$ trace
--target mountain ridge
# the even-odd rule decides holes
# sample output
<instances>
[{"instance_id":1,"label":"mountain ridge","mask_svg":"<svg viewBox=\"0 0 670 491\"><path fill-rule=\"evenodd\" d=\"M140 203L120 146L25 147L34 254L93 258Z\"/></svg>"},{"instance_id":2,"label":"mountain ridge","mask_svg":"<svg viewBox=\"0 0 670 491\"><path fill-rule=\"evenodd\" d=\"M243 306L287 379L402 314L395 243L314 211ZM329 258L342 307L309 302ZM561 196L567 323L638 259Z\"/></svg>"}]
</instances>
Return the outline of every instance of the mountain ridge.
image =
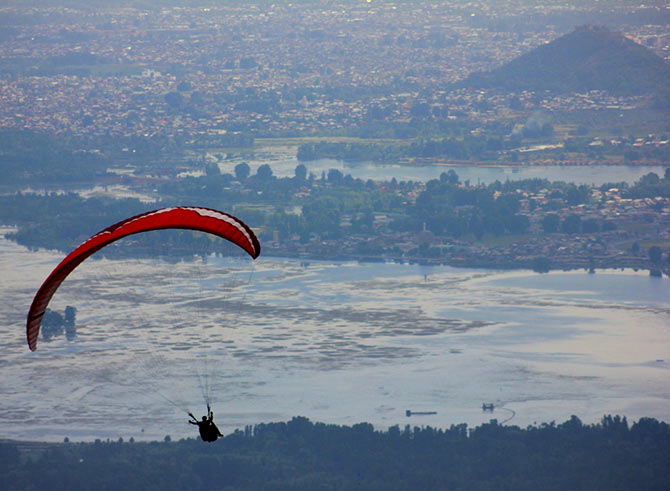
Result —
<instances>
[{"instance_id":1,"label":"mountain ridge","mask_svg":"<svg viewBox=\"0 0 670 491\"><path fill-rule=\"evenodd\" d=\"M664 91L670 84L670 64L645 47L629 39L619 32L611 31L604 26L586 25L577 27L574 31L536 48L491 71L474 73L461 82L460 86L479 88L492 88L513 91L528 90L561 93L587 92L591 90L605 90L616 95L640 95Z\"/></svg>"}]
</instances>

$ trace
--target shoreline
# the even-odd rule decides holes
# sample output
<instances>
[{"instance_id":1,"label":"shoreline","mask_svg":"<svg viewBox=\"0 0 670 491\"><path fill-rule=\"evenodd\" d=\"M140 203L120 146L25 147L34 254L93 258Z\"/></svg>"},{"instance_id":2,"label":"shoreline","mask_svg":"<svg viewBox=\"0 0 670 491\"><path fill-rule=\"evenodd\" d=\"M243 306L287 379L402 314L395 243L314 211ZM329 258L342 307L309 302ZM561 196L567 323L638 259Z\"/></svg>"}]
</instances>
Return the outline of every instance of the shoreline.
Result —
<instances>
[{"instance_id":1,"label":"shoreline","mask_svg":"<svg viewBox=\"0 0 670 491\"><path fill-rule=\"evenodd\" d=\"M154 439L131 436L112 437L99 437L89 440L80 440L68 436L64 436L58 440L47 440L4 438L0 438L0 447L13 446L23 455L34 455L60 448L71 448L84 446L113 445L144 445L167 444L178 442L199 442L201 438L196 435L183 437L178 434L174 439L167 437ZM513 423L499 422L495 417L488 422L471 425L467 423L452 423L449 427L445 426L441 429L447 430L455 425L465 425L470 431L489 425L494 421L499 425L511 428L517 427L526 432L531 428L538 429L548 426L549 422L537 422L522 428ZM326 424L342 428L353 428L362 424L369 424L373 427L375 432L384 433L391 431L391 427L375 426L364 421L351 424L336 424L319 422L314 424ZM654 417L642 416L636 419L630 418L624 415L611 415L608 417L620 418L629 424L634 425L646 420L654 420L664 424L668 422ZM264 425L283 424L303 416L296 415L284 421L260 421L253 425ZM418 412L412 411L407 417L429 415L434 411L424 412ZM234 436L241 430L239 428L226 434L223 438ZM601 421L584 422L585 425L598 425ZM603 414L602 418L607 418L609 415ZM505 408L495 407L499 410Z\"/></svg>"},{"instance_id":2,"label":"shoreline","mask_svg":"<svg viewBox=\"0 0 670 491\"><path fill-rule=\"evenodd\" d=\"M374 263L385 262L415 264L430 266L446 266L467 269L495 269L509 271L531 271L541 274L556 271L570 271L583 270L594 273L598 270L617 270L630 269L636 271L648 269L650 276L657 276L653 271L658 271L670 278L670 269L652 268L645 259L640 258L640 261L624 261L619 263L605 264L597 261L592 265L586 258L569 262L561 262L550 264L550 268L545 271L538 271L533 268L532 260L504 261L499 261L483 259L465 262L459 258L400 257L386 255L374 256L348 255L344 254L322 255L299 253L292 254L287 250L274 254L268 251L269 246L265 246L264 257L283 258L301 260L330 261L353 261Z\"/></svg>"},{"instance_id":3,"label":"shoreline","mask_svg":"<svg viewBox=\"0 0 670 491\"><path fill-rule=\"evenodd\" d=\"M593 274L600 270L617 270L630 269L636 271L648 271L650 276L661 278L670 277L670 267L654 266L646 258L625 257L618 261L611 261L600 260L596 257L573 257L569 261L550 259L539 268L533 262L538 256L521 259L502 258L498 259L476 256L467 258L461 257L437 257L378 255L367 255L342 253L318 254L303 252L291 247L274 247L269 244L264 244L262 257L281 259L321 261L327 262L354 261L365 263L381 263L416 264L430 266L446 266L467 269L493 269L509 271L531 271L540 274L556 271L570 271L583 270ZM0 226L0 237L19 246L29 249L35 248L65 255L69 252L40 245L25 245L7 237L6 234L16 231L18 227L8 226ZM154 252L146 254L101 254L94 257L112 260L139 259L149 259L156 256ZM187 261L195 257L192 253L184 254L178 252L174 254L162 257L177 261Z\"/></svg>"}]
</instances>

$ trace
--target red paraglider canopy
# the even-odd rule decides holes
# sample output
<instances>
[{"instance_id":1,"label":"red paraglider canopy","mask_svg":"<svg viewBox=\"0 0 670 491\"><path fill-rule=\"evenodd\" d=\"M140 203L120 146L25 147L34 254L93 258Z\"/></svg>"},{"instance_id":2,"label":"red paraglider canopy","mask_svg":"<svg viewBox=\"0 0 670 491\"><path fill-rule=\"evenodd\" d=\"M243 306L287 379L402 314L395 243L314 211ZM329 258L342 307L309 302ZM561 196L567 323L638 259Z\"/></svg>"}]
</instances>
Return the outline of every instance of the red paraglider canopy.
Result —
<instances>
[{"instance_id":1,"label":"red paraglider canopy","mask_svg":"<svg viewBox=\"0 0 670 491\"><path fill-rule=\"evenodd\" d=\"M43 316L52 297L60 285L73 270L87 258L104 247L117 240L130 235L143 232L164 229L188 229L201 231L219 236L242 248L254 259L260 254L260 244L254 233L245 223L226 213L212 209L197 207L176 207L155 210L132 217L112 225L91 237L66 256L47 278L35 295L27 317L27 338L30 349L35 350Z\"/></svg>"}]
</instances>

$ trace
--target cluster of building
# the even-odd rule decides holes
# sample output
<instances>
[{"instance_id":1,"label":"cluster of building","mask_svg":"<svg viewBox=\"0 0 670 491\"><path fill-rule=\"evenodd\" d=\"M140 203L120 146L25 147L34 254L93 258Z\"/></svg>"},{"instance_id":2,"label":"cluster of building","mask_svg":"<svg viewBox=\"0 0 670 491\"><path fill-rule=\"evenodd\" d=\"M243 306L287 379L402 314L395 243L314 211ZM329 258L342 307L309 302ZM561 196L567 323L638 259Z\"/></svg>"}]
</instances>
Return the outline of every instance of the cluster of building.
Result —
<instances>
[{"instance_id":1,"label":"cluster of building","mask_svg":"<svg viewBox=\"0 0 670 491\"><path fill-rule=\"evenodd\" d=\"M358 234L350 230L350 217L342 218L346 233L335 241L313 236L309 243L302 243L297 235L281 242L278 235L266 242L266 251L281 255L323 258L350 258L378 260L422 261L455 265L500 268L537 268L537 259L546 259L544 265L551 269L598 268L616 268L620 267L649 268L657 267L670 275L670 251L663 251L664 264L655 265L650 262L647 243L670 243L670 198L654 198L634 199L622 198L617 188L604 191L593 189L591 204L567 205L551 211L546 207L553 190L545 189L534 192L523 192L521 213L529 217L531 226L522 240L500 241L490 244L437 236L425 229L419 233L391 232L387 226L394 216L377 214L374 219L375 234ZM598 231L571 233L543 233L542 222L547 213L555 213L562 223L570 215L578 216L582 224L590 220L598 224ZM531 201L539 205L531 210Z\"/></svg>"},{"instance_id":2,"label":"cluster of building","mask_svg":"<svg viewBox=\"0 0 670 491\"><path fill-rule=\"evenodd\" d=\"M23 7L19 4L2 7L2 12L31 22L8 23L12 33L0 37L0 128L25 128L78 136L185 136L193 138L243 130L265 135L303 135L325 130L337 130L360 124L375 106L388 108L382 119L395 122L410 121L414 106L428 103L432 115L442 118L470 117L484 124L509 114L511 98L521 111L538 104L532 94L503 95L481 91L444 91L445 86L474 72L491 69L559 35L552 28L519 32L478 21L479 17L511 12L496 12L495 7L470 4L407 2L303 2L250 5L245 3L206 7L78 9ZM589 94L570 99L543 101L548 108L580 108L590 105L625 108L640 102L635 100L614 100ZM519 3L517 13L520 17L538 9ZM635 35L644 38L644 32L637 29ZM655 32L654 43L663 43ZM548 5L544 12L557 8Z\"/></svg>"}]
</instances>

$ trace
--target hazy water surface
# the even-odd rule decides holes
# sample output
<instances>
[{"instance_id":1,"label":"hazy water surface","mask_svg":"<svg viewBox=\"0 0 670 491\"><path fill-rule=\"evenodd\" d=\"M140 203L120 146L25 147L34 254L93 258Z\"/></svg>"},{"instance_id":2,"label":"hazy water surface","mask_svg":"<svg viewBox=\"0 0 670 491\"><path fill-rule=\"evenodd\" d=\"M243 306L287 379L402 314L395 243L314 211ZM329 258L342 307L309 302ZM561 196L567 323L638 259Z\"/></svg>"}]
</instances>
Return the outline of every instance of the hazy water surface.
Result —
<instances>
[{"instance_id":1,"label":"hazy water surface","mask_svg":"<svg viewBox=\"0 0 670 491\"><path fill-rule=\"evenodd\" d=\"M183 410L203 411L203 393L210 393L218 422L224 432L259 422L285 420L297 414L328 423L353 424L366 420L381 428L396 424L447 426L464 422L473 425L495 418L520 425L569 419L572 413L591 423L607 413L626 415L630 420L649 415L670 422L670 281L628 271L555 273L502 272L400 264L309 262L264 257L254 262L210 257L207 261L181 262L88 260L64 284L52 302L57 311L70 304L77 308L77 337L68 341L64 336L40 343L37 351L31 354L25 343L25 315L37 287L63 256L49 251L31 252L4 239L0 241L1 296L0 320L0 438L42 439L143 438L181 437L195 434ZM405 410L437 411L437 415L405 417ZM497 404L494 414L481 412L483 401Z\"/></svg>"},{"instance_id":2,"label":"hazy water surface","mask_svg":"<svg viewBox=\"0 0 670 491\"><path fill-rule=\"evenodd\" d=\"M296 158L297 147L288 145L259 148L252 152L231 155L229 159L221 161L219 165L223 172L234 174L234 167L243 161L248 163L253 175L260 165L267 164L272 168L274 175L281 177L293 176L296 166L302 163L309 172L319 178L330 169L340 170L344 174L350 174L355 178L379 180L390 180L395 177L398 181L415 181L422 182L439 178L440 174L453 168L462 182L468 180L473 184L481 183L488 184L499 181L541 178L553 181L563 181L598 186L605 183L627 182L631 184L652 171L662 177L666 168L662 166L618 166L596 165L574 166L530 166L508 167L474 166L450 166L426 163L419 165L390 164L386 165L368 161L350 163L332 159L321 159L313 161L301 162Z\"/></svg>"}]
</instances>

